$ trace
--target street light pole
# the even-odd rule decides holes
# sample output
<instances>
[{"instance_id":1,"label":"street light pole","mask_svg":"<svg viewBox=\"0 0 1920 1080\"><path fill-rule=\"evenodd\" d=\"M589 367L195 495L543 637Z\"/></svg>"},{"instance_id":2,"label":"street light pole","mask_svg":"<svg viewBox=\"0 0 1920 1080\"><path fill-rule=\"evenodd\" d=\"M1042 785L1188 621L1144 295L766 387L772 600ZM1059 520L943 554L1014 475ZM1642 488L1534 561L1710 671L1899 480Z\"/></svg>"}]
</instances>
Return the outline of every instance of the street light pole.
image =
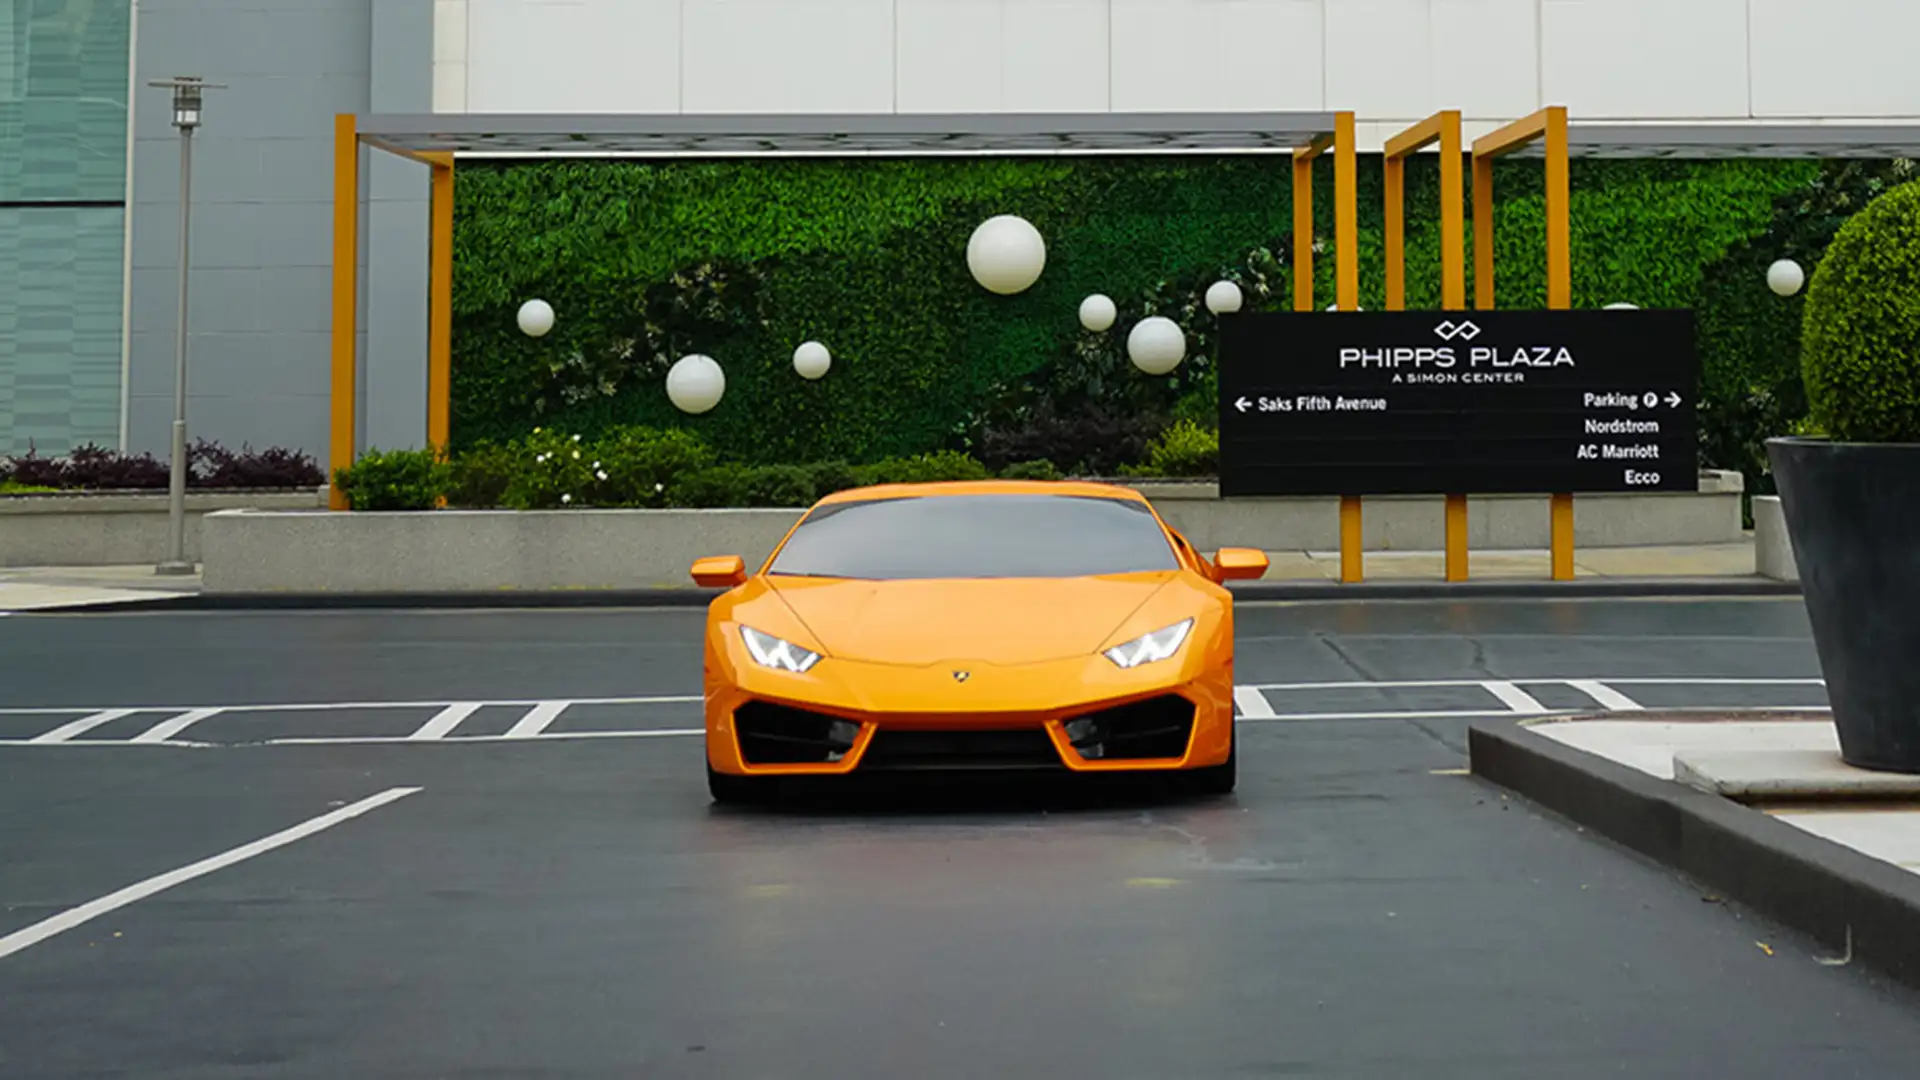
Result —
<instances>
[{"instance_id":1,"label":"street light pole","mask_svg":"<svg viewBox=\"0 0 1920 1080\"><path fill-rule=\"evenodd\" d=\"M173 124L181 131L180 220L176 346L175 408L172 426L169 495L169 557L155 568L157 575L191 575L196 567L185 556L185 498L189 468L187 456L186 423L189 259L191 212L191 138L200 121L203 89L225 87L205 82L198 77L179 77L152 82L148 85L173 91Z\"/></svg>"}]
</instances>

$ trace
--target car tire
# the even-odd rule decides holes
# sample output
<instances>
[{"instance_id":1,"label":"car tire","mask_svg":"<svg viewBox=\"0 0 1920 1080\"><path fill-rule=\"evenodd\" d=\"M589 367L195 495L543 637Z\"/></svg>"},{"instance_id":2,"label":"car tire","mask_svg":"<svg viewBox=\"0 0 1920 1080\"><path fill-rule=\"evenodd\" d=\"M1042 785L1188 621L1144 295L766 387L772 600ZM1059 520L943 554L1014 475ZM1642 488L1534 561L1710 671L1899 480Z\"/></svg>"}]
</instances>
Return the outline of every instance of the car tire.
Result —
<instances>
[{"instance_id":1,"label":"car tire","mask_svg":"<svg viewBox=\"0 0 1920 1080\"><path fill-rule=\"evenodd\" d=\"M1233 792L1237 782L1237 736L1230 743L1229 755L1222 764L1191 770L1186 774L1184 787L1192 794L1206 796L1224 796Z\"/></svg>"},{"instance_id":2,"label":"car tire","mask_svg":"<svg viewBox=\"0 0 1920 1080\"><path fill-rule=\"evenodd\" d=\"M707 769L708 786L711 798L716 803L726 805L754 805L766 803L773 795L775 781L762 777L754 777L720 773L709 765Z\"/></svg>"}]
</instances>

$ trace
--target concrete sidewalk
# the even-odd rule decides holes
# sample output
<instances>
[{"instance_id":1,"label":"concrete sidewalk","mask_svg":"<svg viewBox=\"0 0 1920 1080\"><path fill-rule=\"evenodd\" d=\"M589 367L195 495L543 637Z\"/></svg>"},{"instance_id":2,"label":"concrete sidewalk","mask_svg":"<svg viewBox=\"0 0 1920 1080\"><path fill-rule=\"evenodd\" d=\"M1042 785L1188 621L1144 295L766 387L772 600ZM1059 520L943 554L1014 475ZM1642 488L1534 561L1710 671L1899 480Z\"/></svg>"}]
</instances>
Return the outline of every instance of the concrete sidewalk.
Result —
<instances>
[{"instance_id":1,"label":"concrete sidewalk","mask_svg":"<svg viewBox=\"0 0 1920 1080\"><path fill-rule=\"evenodd\" d=\"M0 569L0 614L191 597L200 591L200 576L157 576L152 565L130 566L27 568Z\"/></svg>"},{"instance_id":2,"label":"concrete sidewalk","mask_svg":"<svg viewBox=\"0 0 1920 1080\"><path fill-rule=\"evenodd\" d=\"M1479 722L1468 731L1472 772L1621 845L1664 863L1702 888L1702 900L1738 902L1813 938L1833 950L1825 964L1863 963L1918 988L1920 985L1920 776L1857 769L1843 762L1830 713L1825 710L1737 711L1649 710L1638 716L1550 716Z\"/></svg>"},{"instance_id":3,"label":"concrete sidewalk","mask_svg":"<svg viewBox=\"0 0 1920 1080\"><path fill-rule=\"evenodd\" d=\"M193 598L201 593L201 577L159 577L149 565L0 569L0 612L50 610ZM1682 593L1701 583L1756 581L1754 546L1751 540L1732 544L1592 549L1575 552L1576 577L1589 584L1611 581L1670 582ZM1406 584L1461 588L1444 582L1444 555L1438 551L1367 552L1364 563L1365 583L1378 586ZM1548 551L1506 550L1469 553L1469 583L1565 585L1552 582ZM1339 584L1338 552L1270 551L1271 570L1255 587ZM681 594L694 601L707 594L688 581L684 588L655 592ZM503 599L518 594L507 584L498 593L488 593ZM574 593L583 600L594 594Z\"/></svg>"},{"instance_id":4,"label":"concrete sidewalk","mask_svg":"<svg viewBox=\"0 0 1920 1080\"><path fill-rule=\"evenodd\" d=\"M1657 777L1750 805L1779 820L1915 874L1920 874L1920 777L1853 768L1841 759L1836 731L1830 719L1788 715L1773 719L1706 715L1692 721L1558 720L1532 725L1533 732Z\"/></svg>"}]
</instances>

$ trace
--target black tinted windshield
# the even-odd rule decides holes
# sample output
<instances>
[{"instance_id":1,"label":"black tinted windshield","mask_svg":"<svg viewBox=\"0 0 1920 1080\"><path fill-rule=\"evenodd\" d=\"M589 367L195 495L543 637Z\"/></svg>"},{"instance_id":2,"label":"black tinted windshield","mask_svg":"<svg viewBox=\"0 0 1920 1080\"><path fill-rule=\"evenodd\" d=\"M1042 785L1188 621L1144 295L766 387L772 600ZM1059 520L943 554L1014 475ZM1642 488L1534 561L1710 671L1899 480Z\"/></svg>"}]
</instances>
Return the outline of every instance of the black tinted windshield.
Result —
<instances>
[{"instance_id":1,"label":"black tinted windshield","mask_svg":"<svg viewBox=\"0 0 1920 1080\"><path fill-rule=\"evenodd\" d=\"M796 529L769 570L774 574L870 579L1068 577L1174 570L1180 566L1165 533L1144 504L1129 500L1079 496L994 494L888 498L817 507Z\"/></svg>"}]
</instances>

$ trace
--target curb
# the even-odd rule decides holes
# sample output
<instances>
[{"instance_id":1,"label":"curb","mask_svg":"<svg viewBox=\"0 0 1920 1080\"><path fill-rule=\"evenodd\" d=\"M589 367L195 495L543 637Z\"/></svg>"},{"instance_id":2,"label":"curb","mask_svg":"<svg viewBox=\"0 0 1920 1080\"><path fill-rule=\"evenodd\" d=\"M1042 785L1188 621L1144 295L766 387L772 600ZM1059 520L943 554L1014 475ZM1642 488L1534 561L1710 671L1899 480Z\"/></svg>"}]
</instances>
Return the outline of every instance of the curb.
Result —
<instances>
[{"instance_id":1,"label":"curb","mask_svg":"<svg viewBox=\"0 0 1920 1080\"><path fill-rule=\"evenodd\" d=\"M1469 727L1469 753L1472 772L1720 892L1726 896L1908 986L1920 987L1920 936L1912 929L1920 919L1920 877L1721 797L1656 777L1565 745L1526 729L1525 721L1478 721Z\"/></svg>"},{"instance_id":2,"label":"curb","mask_svg":"<svg viewBox=\"0 0 1920 1080\"><path fill-rule=\"evenodd\" d=\"M37 610L41 613L104 611L254 611L336 609L484 609L629 608L706 608L720 592L686 586L645 589L505 590L494 592L208 593L110 601ZM1236 600L1246 602L1309 602L1387 600L1648 598L1800 596L1799 584L1756 576L1709 578L1595 578L1564 581L1529 579L1451 583L1442 581L1312 582L1238 582L1229 587Z\"/></svg>"}]
</instances>

